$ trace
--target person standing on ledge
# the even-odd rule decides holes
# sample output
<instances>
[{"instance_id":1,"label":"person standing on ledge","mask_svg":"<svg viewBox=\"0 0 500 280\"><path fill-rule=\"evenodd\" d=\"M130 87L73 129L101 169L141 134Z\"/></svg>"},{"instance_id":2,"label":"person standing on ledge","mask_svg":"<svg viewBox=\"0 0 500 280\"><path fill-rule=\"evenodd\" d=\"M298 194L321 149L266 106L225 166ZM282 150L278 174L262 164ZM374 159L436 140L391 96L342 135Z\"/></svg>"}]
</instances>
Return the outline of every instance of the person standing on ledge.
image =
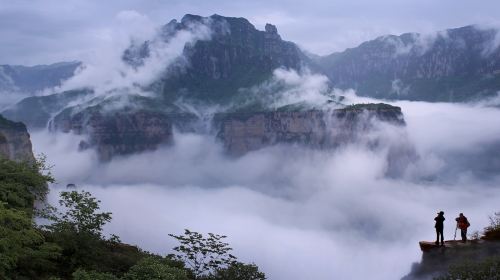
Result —
<instances>
[{"instance_id":1,"label":"person standing on ledge","mask_svg":"<svg viewBox=\"0 0 500 280\"><path fill-rule=\"evenodd\" d=\"M435 224L436 234L437 236L435 244L438 245L439 245L439 240L441 237L441 245L444 246L444 238L443 234L445 217L444 218L444 213L445 212L441 211L437 214L439 215L434 219L436 223Z\"/></svg>"},{"instance_id":2,"label":"person standing on ledge","mask_svg":"<svg viewBox=\"0 0 500 280\"><path fill-rule=\"evenodd\" d=\"M464 213L460 213L459 215L460 216L455 219L457 223L457 227L461 230L462 243L463 241L465 243L467 240L467 229L470 225L467 218L462 214Z\"/></svg>"}]
</instances>

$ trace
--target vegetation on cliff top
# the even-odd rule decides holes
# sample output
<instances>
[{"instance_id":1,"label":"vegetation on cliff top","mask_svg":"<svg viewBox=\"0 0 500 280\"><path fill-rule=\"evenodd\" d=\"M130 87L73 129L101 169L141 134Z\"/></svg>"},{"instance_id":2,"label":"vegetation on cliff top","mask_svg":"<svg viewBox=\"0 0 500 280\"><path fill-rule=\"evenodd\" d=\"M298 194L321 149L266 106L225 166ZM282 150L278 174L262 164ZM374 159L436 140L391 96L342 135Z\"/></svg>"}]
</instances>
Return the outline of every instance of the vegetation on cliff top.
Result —
<instances>
[{"instance_id":1,"label":"vegetation on cliff top","mask_svg":"<svg viewBox=\"0 0 500 280\"><path fill-rule=\"evenodd\" d=\"M354 104L350 105L338 110L345 111L352 111L367 110L371 111L380 110L399 110L400 112L401 108L400 107L394 106L388 104L382 103L361 103L357 104Z\"/></svg>"}]
</instances>

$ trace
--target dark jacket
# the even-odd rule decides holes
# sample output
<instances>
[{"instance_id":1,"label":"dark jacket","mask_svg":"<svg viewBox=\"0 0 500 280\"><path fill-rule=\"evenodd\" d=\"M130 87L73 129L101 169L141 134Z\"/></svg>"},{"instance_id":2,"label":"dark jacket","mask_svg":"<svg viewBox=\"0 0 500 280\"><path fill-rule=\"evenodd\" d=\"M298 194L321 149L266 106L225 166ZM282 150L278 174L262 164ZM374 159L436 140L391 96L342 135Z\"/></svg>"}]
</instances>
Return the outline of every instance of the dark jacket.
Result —
<instances>
[{"instance_id":1,"label":"dark jacket","mask_svg":"<svg viewBox=\"0 0 500 280\"><path fill-rule=\"evenodd\" d=\"M444 223L445 219L443 215L439 214L438 215L434 220L436 221L435 226L436 229L443 229L444 227Z\"/></svg>"}]
</instances>

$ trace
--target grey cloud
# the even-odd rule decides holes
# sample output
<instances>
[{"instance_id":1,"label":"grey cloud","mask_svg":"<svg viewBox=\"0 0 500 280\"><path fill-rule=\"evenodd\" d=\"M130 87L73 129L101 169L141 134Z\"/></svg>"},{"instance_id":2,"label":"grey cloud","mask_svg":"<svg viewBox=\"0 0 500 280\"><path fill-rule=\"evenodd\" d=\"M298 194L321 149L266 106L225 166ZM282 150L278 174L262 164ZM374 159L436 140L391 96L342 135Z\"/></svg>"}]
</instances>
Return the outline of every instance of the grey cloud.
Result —
<instances>
[{"instance_id":1,"label":"grey cloud","mask_svg":"<svg viewBox=\"0 0 500 280\"><path fill-rule=\"evenodd\" d=\"M498 22L496 12L500 7L500 2L491 0L483 1L480 5L472 1L462 1L459 6L455 1L396 1L392 0L378 1L359 0L355 1L335 1L317 0L312 2L271 0L267 1L228 1L224 0L208 1L193 0L189 1L141 1L137 0L117 1L78 0L64 1L16 1L0 0L0 19L0 63L23 64L50 63L59 60L80 60L97 48L102 38L98 35L113 27L113 18L122 10L134 10L149 17L157 25L166 24L171 18L179 18L188 13L210 15L215 13L227 16L247 17L260 29L267 22L276 23L283 38L296 42L307 50L321 54L326 54L355 46L363 41L387 34L400 34L406 32L429 32L476 23L485 23ZM24 42L22 46L17 42Z\"/></svg>"},{"instance_id":2,"label":"grey cloud","mask_svg":"<svg viewBox=\"0 0 500 280\"><path fill-rule=\"evenodd\" d=\"M496 176L499 165L485 166L476 164L485 160L493 163L499 156L495 149L500 144L500 110L480 104L447 104L403 101L395 103L403 108L408 126L408 138L416 147L419 157L403 177L391 178L384 176L387 166L386 149L371 149L354 144L335 151L318 151L287 146L277 146L250 153L240 158L229 158L224 155L222 146L211 136L176 133L174 146L162 148L158 151L115 160L107 164L99 164L92 151L78 152L76 148L81 138L69 134L49 135L45 132L32 133L35 149L46 154L55 166L54 173L60 183L51 187L50 199L55 202L57 194L68 183L74 183L92 192L103 201L103 209L114 212L114 220L105 231L122 236L123 240L166 255L174 245L166 233L180 232L186 227L197 231L227 234L236 254L246 262L255 261L271 279L367 279L398 279L410 271L411 263L419 260L418 240L434 238L433 218L437 210L444 210L449 221L460 212L466 213L472 224L471 231L480 230L488 223L487 215L498 210L500 177ZM402 138L387 126L382 132L390 143ZM445 234L449 239L453 236L453 225L446 223ZM377 101L347 95L348 100L360 102Z\"/></svg>"}]
</instances>

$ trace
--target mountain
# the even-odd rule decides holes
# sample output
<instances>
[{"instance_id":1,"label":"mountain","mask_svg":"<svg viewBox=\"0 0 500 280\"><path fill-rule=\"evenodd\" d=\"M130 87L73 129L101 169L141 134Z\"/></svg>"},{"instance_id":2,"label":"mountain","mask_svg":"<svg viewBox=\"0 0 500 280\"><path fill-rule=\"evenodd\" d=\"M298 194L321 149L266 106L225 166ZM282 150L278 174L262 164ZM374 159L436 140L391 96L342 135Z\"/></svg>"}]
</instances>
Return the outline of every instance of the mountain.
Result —
<instances>
[{"instance_id":1,"label":"mountain","mask_svg":"<svg viewBox=\"0 0 500 280\"><path fill-rule=\"evenodd\" d=\"M165 99L171 101L178 99L181 91L184 98L219 104L233 101L235 96L239 89L253 86L269 79L276 68L282 68L299 70L312 62L294 43L282 40L275 25L266 24L264 31L257 30L247 19L243 18L226 17L215 15L204 17L189 14L184 16L180 22L173 20L162 27L162 39L167 42L176 33L183 30L190 30L194 26L203 24L208 26L212 32L209 40L199 40L193 45L187 44L182 54L188 59L188 64L175 64L167 70L165 75L155 82L151 87L162 94ZM140 64L140 60L149 56L150 41L126 50L124 59L135 64Z\"/></svg>"},{"instance_id":2,"label":"mountain","mask_svg":"<svg viewBox=\"0 0 500 280\"><path fill-rule=\"evenodd\" d=\"M257 30L247 19L215 15L208 17L185 15L180 22L173 20L161 28L157 35L145 42L134 42L121 55L126 68L122 73L139 73L152 65L161 68L154 80L146 83L137 82L130 86L113 88L105 92L91 87L45 96L29 97L2 113L10 118L24 122L31 128L47 128L51 131L86 135L87 139L79 144L81 149L95 148L101 160L106 161L118 155L126 155L156 149L161 146L173 143L174 131L213 134L226 146L229 153L239 155L249 151L281 143L299 144L317 148L332 148L375 129L373 119L398 125L405 125L400 108L384 105L368 105L346 112L342 110L341 98L331 95L326 79L313 80L325 85L316 90L321 100L312 105L304 100L288 101L288 91L292 86L295 95L312 89L300 87L303 72L310 73L320 69L316 63L293 43L283 40L274 25L267 24L264 31ZM161 55L180 42L183 44L179 55L174 59L164 61ZM277 68L282 75L291 75L292 85L275 80ZM272 101L284 99L276 105ZM248 120L240 122L243 115ZM190 36L194 39L182 41ZM257 130L260 134L252 135Z\"/></svg>"},{"instance_id":3,"label":"mountain","mask_svg":"<svg viewBox=\"0 0 500 280\"><path fill-rule=\"evenodd\" d=\"M25 124L13 122L7 119L0 115L0 157L4 157L11 160L20 161L25 161L34 162L34 156L32 150L32 146L29 133L28 133Z\"/></svg>"},{"instance_id":4,"label":"mountain","mask_svg":"<svg viewBox=\"0 0 500 280\"><path fill-rule=\"evenodd\" d=\"M12 65L0 65L0 92L14 92L33 93L48 88L50 88L61 85L61 82L73 76L75 71L81 64L80 62L62 62L49 65L26 66Z\"/></svg>"},{"instance_id":5,"label":"mountain","mask_svg":"<svg viewBox=\"0 0 500 280\"><path fill-rule=\"evenodd\" d=\"M500 35L496 29L467 26L461 28L451 29L431 35L425 35L414 33L407 33L400 36L384 36L363 43L357 47L316 59L335 87L355 89L358 95L380 98L430 101L459 102L477 99L495 94L500 90L500 54L499 41Z\"/></svg>"}]
</instances>

